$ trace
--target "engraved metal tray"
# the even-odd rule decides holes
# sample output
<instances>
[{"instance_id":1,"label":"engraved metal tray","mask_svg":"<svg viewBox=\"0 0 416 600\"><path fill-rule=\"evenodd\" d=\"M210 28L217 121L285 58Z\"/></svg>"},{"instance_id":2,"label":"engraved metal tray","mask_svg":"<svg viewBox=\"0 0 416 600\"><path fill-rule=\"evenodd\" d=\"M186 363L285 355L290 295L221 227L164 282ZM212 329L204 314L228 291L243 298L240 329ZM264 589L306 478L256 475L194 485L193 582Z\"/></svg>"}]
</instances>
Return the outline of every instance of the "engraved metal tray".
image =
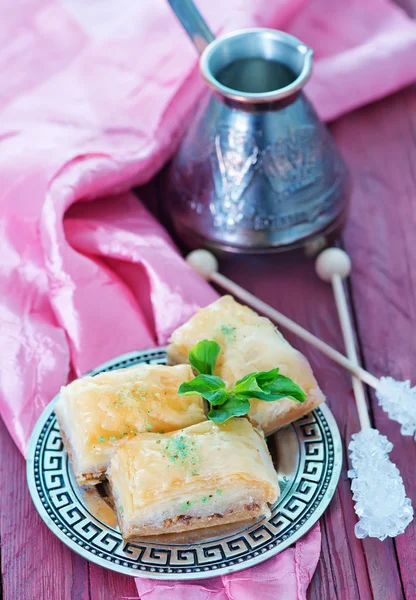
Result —
<instances>
[{"instance_id":1,"label":"engraved metal tray","mask_svg":"<svg viewBox=\"0 0 416 600\"><path fill-rule=\"evenodd\" d=\"M269 437L268 441L278 475L281 493L268 518L183 533L143 538L134 542L124 543L118 528L115 516L102 485L89 492L77 485L64 448L54 412L55 398L41 415L31 437L27 458L27 476L30 493L40 516L57 537L73 550L94 563L124 574L157 579L195 579L215 576L247 568L265 560L290 546L312 527L327 507L335 491L341 470L342 452L340 435L335 421L328 407L324 405L292 424ZM165 349L158 349L129 353L102 365L89 374L95 374L141 363L162 364L166 362Z\"/></svg>"}]
</instances>

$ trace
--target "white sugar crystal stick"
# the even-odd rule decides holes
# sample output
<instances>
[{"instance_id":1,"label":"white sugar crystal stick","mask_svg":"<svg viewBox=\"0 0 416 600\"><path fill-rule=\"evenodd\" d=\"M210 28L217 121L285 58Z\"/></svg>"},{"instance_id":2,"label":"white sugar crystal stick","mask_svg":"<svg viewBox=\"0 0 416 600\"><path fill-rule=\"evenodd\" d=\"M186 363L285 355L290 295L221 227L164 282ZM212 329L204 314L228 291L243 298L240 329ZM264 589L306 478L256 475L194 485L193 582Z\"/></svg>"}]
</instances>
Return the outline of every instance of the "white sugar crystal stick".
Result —
<instances>
[{"instance_id":1,"label":"white sugar crystal stick","mask_svg":"<svg viewBox=\"0 0 416 600\"><path fill-rule=\"evenodd\" d=\"M347 472L352 481L351 487L355 504L355 511L359 518L355 528L355 533L358 538L375 537L383 540L387 537L394 537L402 533L413 518L413 510L410 499L406 497L404 485L398 469L389 459L388 454L394 446L378 430L371 427L362 381L353 376L352 381L361 428L359 433L353 435L349 446L352 469ZM323 280L332 283L335 299L348 357L354 363L358 365L358 359L355 346L353 330L347 304L343 281L350 274L351 264L349 257L343 250L332 248L321 253L316 262L316 271Z\"/></svg>"},{"instance_id":2,"label":"white sugar crystal stick","mask_svg":"<svg viewBox=\"0 0 416 600\"><path fill-rule=\"evenodd\" d=\"M282 326L312 345L347 370L354 376L375 389L378 400L383 409L388 413L389 417L401 423L401 434L406 435L412 435L416 437L416 388L410 388L410 381L398 381L390 377L383 377L379 379L293 321L283 314L262 301L240 286L222 275L218 271L218 263L215 257L211 252L202 249L191 252L187 258L188 264L201 274L204 278L215 283Z\"/></svg>"}]
</instances>

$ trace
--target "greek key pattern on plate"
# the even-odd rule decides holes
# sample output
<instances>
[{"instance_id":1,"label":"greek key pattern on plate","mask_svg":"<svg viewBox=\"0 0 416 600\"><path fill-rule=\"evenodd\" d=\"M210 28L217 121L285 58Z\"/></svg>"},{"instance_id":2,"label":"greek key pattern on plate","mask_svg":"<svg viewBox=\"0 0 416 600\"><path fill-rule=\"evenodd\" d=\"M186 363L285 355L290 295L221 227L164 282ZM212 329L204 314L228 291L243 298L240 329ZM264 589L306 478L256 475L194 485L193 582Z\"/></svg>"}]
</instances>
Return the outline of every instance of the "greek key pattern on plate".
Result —
<instances>
[{"instance_id":1,"label":"greek key pattern on plate","mask_svg":"<svg viewBox=\"0 0 416 600\"><path fill-rule=\"evenodd\" d=\"M132 575L159 578L182 579L204 577L246 568L286 548L302 535L316 522L331 498L338 480L341 462L341 448L338 431L328 408L317 409L292 425L299 444L298 464L276 505L272 507L270 518L235 526L232 532L210 537L209 533L196 543L161 542L161 536L155 542L150 538L124 544L118 528L109 527L92 513L84 502L72 475L52 406L42 416L34 433L28 456L28 481L33 500L43 519L59 538L86 558L108 568ZM162 348L152 351L132 353L103 365L92 373L145 363L164 364L167 356Z\"/></svg>"}]
</instances>

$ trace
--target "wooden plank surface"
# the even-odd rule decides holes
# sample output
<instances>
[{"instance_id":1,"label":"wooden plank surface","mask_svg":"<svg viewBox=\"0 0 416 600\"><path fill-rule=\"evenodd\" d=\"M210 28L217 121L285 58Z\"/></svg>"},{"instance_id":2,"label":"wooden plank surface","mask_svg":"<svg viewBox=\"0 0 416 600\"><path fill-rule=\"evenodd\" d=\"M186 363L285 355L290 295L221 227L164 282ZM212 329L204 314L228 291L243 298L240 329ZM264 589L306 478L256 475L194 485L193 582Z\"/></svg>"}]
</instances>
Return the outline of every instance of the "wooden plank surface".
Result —
<instances>
[{"instance_id":1,"label":"wooden plank surface","mask_svg":"<svg viewBox=\"0 0 416 600\"><path fill-rule=\"evenodd\" d=\"M409 379L415 383L414 358L416 354L416 247L414 243L416 228L416 87L390 99L346 117L335 126L334 131L354 174L355 188L350 217L344 238L346 248L356 266L352 273L351 287L364 363L375 375L389 374L400 380ZM389 420L373 397L372 404L375 425L395 445L390 457L398 466L403 477L408 495L416 507L415 467L416 461L416 446L412 438L401 436L399 425ZM404 534L394 540L394 550L396 554L405 598L416 598L416 525L414 520ZM380 543L373 542L373 552L377 554ZM365 551L369 556L369 546L365 543Z\"/></svg>"}]
</instances>

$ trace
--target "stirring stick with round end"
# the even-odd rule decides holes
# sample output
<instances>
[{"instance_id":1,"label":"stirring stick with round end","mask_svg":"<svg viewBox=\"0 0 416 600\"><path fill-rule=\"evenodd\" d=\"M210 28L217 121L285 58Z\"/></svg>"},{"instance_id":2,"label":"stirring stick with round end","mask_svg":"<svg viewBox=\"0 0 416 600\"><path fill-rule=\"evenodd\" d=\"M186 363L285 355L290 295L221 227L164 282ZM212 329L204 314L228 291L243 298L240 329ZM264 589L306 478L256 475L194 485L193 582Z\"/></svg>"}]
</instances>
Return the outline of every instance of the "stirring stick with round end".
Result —
<instances>
[{"instance_id":1,"label":"stirring stick with round end","mask_svg":"<svg viewBox=\"0 0 416 600\"><path fill-rule=\"evenodd\" d=\"M410 388L410 381L397 381L390 377L383 377L379 379L290 319L280 312L276 310L218 272L218 263L215 257L211 252L202 249L191 252L187 258L187 263L206 279L218 285L258 311L312 345L347 370L354 376L375 389L380 404L390 417L401 424L401 432L405 435L416 435L416 388Z\"/></svg>"},{"instance_id":2,"label":"stirring stick with round end","mask_svg":"<svg viewBox=\"0 0 416 600\"><path fill-rule=\"evenodd\" d=\"M374 376L355 364L339 352L290 319L280 312L276 310L218 272L218 263L216 257L210 252L202 249L191 252L186 259L188 264L207 280L215 283L225 290L238 297L249 305L255 309L281 325L296 335L317 348L326 355L366 383L375 388L379 385L379 380Z\"/></svg>"},{"instance_id":3,"label":"stirring stick with round end","mask_svg":"<svg viewBox=\"0 0 416 600\"><path fill-rule=\"evenodd\" d=\"M358 538L369 536L384 539L388 536L393 537L403 532L413 518L413 510L410 500L406 497L402 479L396 466L389 460L388 455L392 448L392 444L376 430L371 428L367 414L367 422L363 416L363 428L359 433L354 435L349 447L351 451L351 460L353 468L348 474L352 479L353 498L356 502L355 509L360 519L354 529ZM380 384L378 379L339 353L278 311L264 303L235 283L218 273L218 262L213 254L205 250L197 250L188 255L187 262L206 279L212 281L316 347L349 371L356 377L377 388ZM365 398L363 398L363 411L366 410Z\"/></svg>"},{"instance_id":4,"label":"stirring stick with round end","mask_svg":"<svg viewBox=\"0 0 416 600\"><path fill-rule=\"evenodd\" d=\"M348 471L348 475L352 480L351 487L355 504L355 511L359 518L355 528L355 533L358 538L363 538L368 536L383 539L401 534L413 518L413 510L410 499L406 497L403 481L397 468L389 459L388 454L394 446L376 429L371 428L370 420L366 403L364 387L362 381L352 375L353 388L361 427L361 432L353 435L349 447L351 461L353 468ZM316 270L319 277L325 281L331 282L348 357L354 363L359 364L354 340L354 336L343 283L343 279L347 278L351 270L351 262L348 256L342 249L331 248L321 252L316 261Z\"/></svg>"},{"instance_id":5,"label":"stirring stick with round end","mask_svg":"<svg viewBox=\"0 0 416 600\"><path fill-rule=\"evenodd\" d=\"M354 336L342 281L349 276L351 269L351 262L348 256L343 250L336 248L330 248L322 252L318 257L316 261L316 272L321 279L332 284L337 309L343 335L347 355L351 362L358 366L359 364L354 340ZM356 401L360 424L362 429L371 427L371 425L366 403L365 391L362 381L354 375L352 376L353 390Z\"/></svg>"}]
</instances>

